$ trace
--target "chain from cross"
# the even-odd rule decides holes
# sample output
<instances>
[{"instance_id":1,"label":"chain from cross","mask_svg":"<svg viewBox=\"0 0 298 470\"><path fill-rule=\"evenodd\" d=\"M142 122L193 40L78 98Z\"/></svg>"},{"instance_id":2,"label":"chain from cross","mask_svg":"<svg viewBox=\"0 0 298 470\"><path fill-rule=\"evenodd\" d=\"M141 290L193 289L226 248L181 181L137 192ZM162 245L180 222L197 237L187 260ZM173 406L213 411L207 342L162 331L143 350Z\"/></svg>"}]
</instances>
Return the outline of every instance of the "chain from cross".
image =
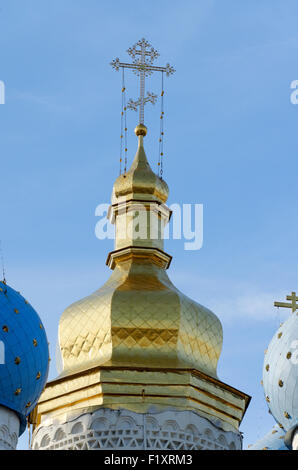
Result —
<instances>
[{"instance_id":1,"label":"chain from cross","mask_svg":"<svg viewBox=\"0 0 298 470\"><path fill-rule=\"evenodd\" d=\"M117 72L121 68L125 68L132 69L134 73L140 77L140 96L138 100L134 101L131 99L128 101L127 108L137 111L138 106L139 108L139 124L144 124L144 107L147 102L155 103L158 97L153 93L147 92L147 97L145 97L145 78L152 74L154 71L164 72L168 76L174 73L175 69L168 64L164 67L160 67L152 65L155 59L159 58L159 53L143 38L130 48L127 51L133 60L133 64L124 63L120 62L119 58L114 59L111 63L111 65Z\"/></svg>"},{"instance_id":2,"label":"chain from cross","mask_svg":"<svg viewBox=\"0 0 298 470\"><path fill-rule=\"evenodd\" d=\"M293 313L298 309L298 305L296 302L298 301L298 297L296 296L296 292L292 292L292 294L286 296L286 300L292 301L290 302L292 303L280 302L274 302L274 306L279 307L287 308L291 308Z\"/></svg>"}]
</instances>

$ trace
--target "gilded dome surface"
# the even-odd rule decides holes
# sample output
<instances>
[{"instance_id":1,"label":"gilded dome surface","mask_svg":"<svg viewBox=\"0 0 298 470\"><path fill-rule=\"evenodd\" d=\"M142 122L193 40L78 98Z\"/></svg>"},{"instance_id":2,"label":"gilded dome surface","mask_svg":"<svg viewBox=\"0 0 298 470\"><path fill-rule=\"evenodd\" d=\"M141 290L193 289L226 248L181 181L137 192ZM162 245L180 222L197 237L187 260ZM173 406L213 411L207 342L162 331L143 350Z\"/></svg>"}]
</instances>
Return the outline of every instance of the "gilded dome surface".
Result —
<instances>
[{"instance_id":1,"label":"gilded dome surface","mask_svg":"<svg viewBox=\"0 0 298 470\"><path fill-rule=\"evenodd\" d=\"M297 338L298 328L298 313L293 313L280 327L269 344L264 360L263 373L263 386L267 403L271 413L279 425L287 431L294 426L298 424L298 342Z\"/></svg>"},{"instance_id":2,"label":"gilded dome surface","mask_svg":"<svg viewBox=\"0 0 298 470\"><path fill-rule=\"evenodd\" d=\"M149 262L133 260L118 264L105 285L93 294L75 303L63 313L59 328L59 338L64 369L64 373L100 365L137 366L142 365L171 368L180 367L199 369L209 375L216 377L216 369L222 346L222 329L220 321L211 311L188 298L175 288L169 279L165 270Z\"/></svg>"},{"instance_id":3,"label":"gilded dome surface","mask_svg":"<svg viewBox=\"0 0 298 470\"><path fill-rule=\"evenodd\" d=\"M168 185L153 173L147 160L143 145L143 136L140 134L138 150L130 170L116 180L113 193L113 221L116 225L116 250L109 255L108 264L114 271L105 285L91 295L71 305L62 315L59 327L59 338L63 367L62 375L66 375L96 366L144 366L170 368L180 367L197 369L216 378L217 363L222 349L222 327L220 321L211 311L185 296L172 284L166 272L171 259L163 250L163 231L159 230L159 240L153 241L149 238L135 240L131 235L119 242L118 238L119 228L131 214L141 210L151 213L150 224L156 224L162 217L166 225L171 213L164 204L168 196ZM150 203L139 208L139 199ZM122 210L115 208L119 202Z\"/></svg>"},{"instance_id":4,"label":"gilded dome surface","mask_svg":"<svg viewBox=\"0 0 298 470\"><path fill-rule=\"evenodd\" d=\"M139 136L139 146L134 160L131 167L128 172L119 176L114 184L112 200L112 204L127 199L149 199L158 200L163 203L167 201L169 193L169 189L167 183L152 171L146 156L143 145L143 137Z\"/></svg>"}]
</instances>

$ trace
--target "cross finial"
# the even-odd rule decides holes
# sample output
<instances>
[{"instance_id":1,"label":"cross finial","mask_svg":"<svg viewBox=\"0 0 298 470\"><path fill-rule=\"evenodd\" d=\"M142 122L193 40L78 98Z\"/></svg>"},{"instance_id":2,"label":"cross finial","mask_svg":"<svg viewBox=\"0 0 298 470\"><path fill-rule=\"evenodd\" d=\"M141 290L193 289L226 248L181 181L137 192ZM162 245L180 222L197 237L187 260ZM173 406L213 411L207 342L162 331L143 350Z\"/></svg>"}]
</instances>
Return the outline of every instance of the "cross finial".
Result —
<instances>
[{"instance_id":1,"label":"cross finial","mask_svg":"<svg viewBox=\"0 0 298 470\"><path fill-rule=\"evenodd\" d=\"M131 64L120 62L119 58L114 59L111 63L111 65L117 72L121 68L127 68L132 69L134 73L140 77L140 96L138 100L134 101L130 99L127 105L128 108L136 111L139 107L139 124L144 126L144 107L147 102L155 103L157 99L157 95L148 91L145 98L145 78L152 74L155 70L164 73L168 76L175 72L174 68L167 64L166 67L160 67L152 65L154 61L159 57L159 53L151 46L147 40L143 38L130 48L127 50L128 54L132 57L133 61Z\"/></svg>"},{"instance_id":2,"label":"cross finial","mask_svg":"<svg viewBox=\"0 0 298 470\"><path fill-rule=\"evenodd\" d=\"M292 294L286 296L286 300L292 301L290 302L292 303L280 302L274 302L274 306L279 307L287 308L291 308L293 313L298 309L298 305L296 302L298 301L298 297L296 296L296 292L292 292Z\"/></svg>"}]
</instances>

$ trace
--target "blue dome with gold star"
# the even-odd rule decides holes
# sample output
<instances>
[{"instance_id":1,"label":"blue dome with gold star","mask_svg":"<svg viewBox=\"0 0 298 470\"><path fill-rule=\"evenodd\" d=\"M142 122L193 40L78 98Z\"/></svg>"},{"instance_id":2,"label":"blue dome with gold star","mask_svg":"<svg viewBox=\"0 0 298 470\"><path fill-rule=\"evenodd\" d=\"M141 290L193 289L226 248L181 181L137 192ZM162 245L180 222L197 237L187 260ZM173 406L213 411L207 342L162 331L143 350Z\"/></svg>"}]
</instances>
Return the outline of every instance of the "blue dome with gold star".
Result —
<instances>
[{"instance_id":1,"label":"blue dome with gold star","mask_svg":"<svg viewBox=\"0 0 298 470\"><path fill-rule=\"evenodd\" d=\"M16 412L20 419L20 436L24 430L28 414L33 410L46 383L49 364L49 354L48 343L44 327L37 313L28 302L17 292L4 282L0 282L0 405L8 408Z\"/></svg>"}]
</instances>

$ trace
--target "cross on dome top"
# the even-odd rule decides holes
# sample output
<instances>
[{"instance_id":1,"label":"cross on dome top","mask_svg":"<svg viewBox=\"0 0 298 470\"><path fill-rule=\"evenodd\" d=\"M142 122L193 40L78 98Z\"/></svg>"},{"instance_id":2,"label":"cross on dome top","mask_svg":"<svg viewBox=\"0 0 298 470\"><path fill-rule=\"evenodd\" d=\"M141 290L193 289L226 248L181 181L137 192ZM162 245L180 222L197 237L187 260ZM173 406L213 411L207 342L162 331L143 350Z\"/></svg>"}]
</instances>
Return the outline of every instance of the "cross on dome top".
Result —
<instances>
[{"instance_id":1,"label":"cross on dome top","mask_svg":"<svg viewBox=\"0 0 298 470\"><path fill-rule=\"evenodd\" d=\"M117 72L121 68L127 68L132 69L134 73L140 77L140 97L134 102L131 98L128 102L127 107L136 111L139 106L139 124L144 126L144 107L147 102L155 103L158 97L153 93L147 91L147 97L145 97L145 78L152 74L153 72L158 71L164 73L168 76L175 72L174 68L168 64L164 67L161 67L152 65L154 61L159 57L159 53L151 46L147 40L143 38L130 48L127 51L134 61L130 64L120 62L119 58L114 59L111 63L111 65Z\"/></svg>"},{"instance_id":2,"label":"cross on dome top","mask_svg":"<svg viewBox=\"0 0 298 470\"><path fill-rule=\"evenodd\" d=\"M298 305L297 303L298 297L296 296L296 292L292 292L292 294L291 295L287 295L286 298L287 300L291 301L291 303L279 302L274 302L274 306L279 307L287 308L291 308L293 313L298 309Z\"/></svg>"},{"instance_id":3,"label":"cross on dome top","mask_svg":"<svg viewBox=\"0 0 298 470\"><path fill-rule=\"evenodd\" d=\"M140 65L143 63L147 65L152 65L154 61L158 58L160 54L150 45L148 41L143 38L139 41L133 46L126 51L134 60L133 64ZM154 72L150 69L145 72L146 76L150 75ZM135 70L134 72L139 75L139 70ZM136 58L136 56L141 56L141 58ZM136 49L139 45L140 49ZM148 47L151 50L147 50Z\"/></svg>"}]
</instances>

